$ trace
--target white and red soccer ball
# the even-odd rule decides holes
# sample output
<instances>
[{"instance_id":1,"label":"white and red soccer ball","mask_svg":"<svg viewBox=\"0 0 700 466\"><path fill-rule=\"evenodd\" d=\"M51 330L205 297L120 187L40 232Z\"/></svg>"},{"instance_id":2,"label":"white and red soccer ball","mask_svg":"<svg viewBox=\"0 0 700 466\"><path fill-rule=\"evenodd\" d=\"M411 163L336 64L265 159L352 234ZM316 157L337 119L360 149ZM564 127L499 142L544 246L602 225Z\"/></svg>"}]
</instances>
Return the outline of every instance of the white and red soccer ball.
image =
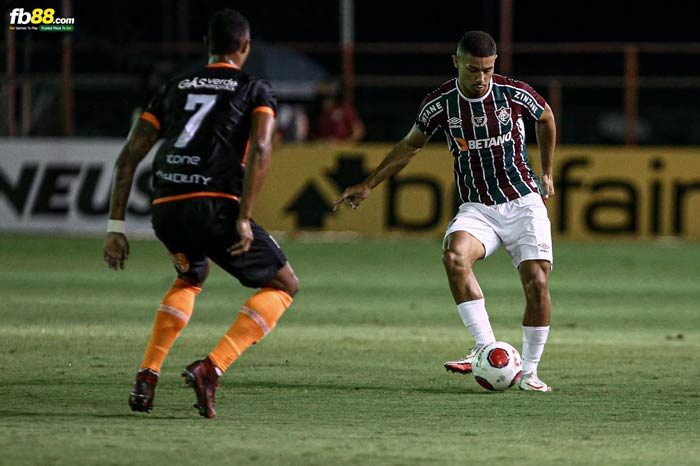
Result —
<instances>
[{"instance_id":1,"label":"white and red soccer ball","mask_svg":"<svg viewBox=\"0 0 700 466\"><path fill-rule=\"evenodd\" d=\"M511 345L502 341L498 341L482 347L475 356L472 365L472 371L476 381L484 388L491 391L503 391L513 386L519 381L522 374L522 360L518 351Z\"/></svg>"}]
</instances>

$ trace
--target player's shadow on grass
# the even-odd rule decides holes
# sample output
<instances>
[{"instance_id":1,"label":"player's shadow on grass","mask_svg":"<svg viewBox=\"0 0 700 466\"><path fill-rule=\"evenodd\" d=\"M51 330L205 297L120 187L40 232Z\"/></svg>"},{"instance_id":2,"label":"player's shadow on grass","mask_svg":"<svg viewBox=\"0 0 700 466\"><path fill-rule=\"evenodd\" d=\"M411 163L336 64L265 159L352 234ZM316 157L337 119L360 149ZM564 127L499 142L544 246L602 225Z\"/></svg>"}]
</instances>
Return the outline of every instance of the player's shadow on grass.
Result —
<instances>
[{"instance_id":1,"label":"player's shadow on grass","mask_svg":"<svg viewBox=\"0 0 700 466\"><path fill-rule=\"evenodd\" d=\"M59 418L63 417L73 419L77 417L86 418L105 419L109 418L114 419L126 419L131 418L135 419L164 420L179 420L198 419L200 418L193 409L192 415L186 414L165 414L170 408L162 408L156 413L151 414L131 412L127 406L123 412L103 413L75 413L53 412L35 412L0 410L0 419L7 418L30 418L34 417L39 418Z\"/></svg>"},{"instance_id":2,"label":"player's shadow on grass","mask_svg":"<svg viewBox=\"0 0 700 466\"><path fill-rule=\"evenodd\" d=\"M232 391L238 388L254 389L258 388L281 389L318 390L356 392L360 391L377 392L394 392L417 393L441 395L489 395L493 393L479 388L474 383L474 390L466 386L456 386L424 387L373 385L338 383L288 383L269 381L250 381L248 382L239 380L225 388Z\"/></svg>"}]
</instances>

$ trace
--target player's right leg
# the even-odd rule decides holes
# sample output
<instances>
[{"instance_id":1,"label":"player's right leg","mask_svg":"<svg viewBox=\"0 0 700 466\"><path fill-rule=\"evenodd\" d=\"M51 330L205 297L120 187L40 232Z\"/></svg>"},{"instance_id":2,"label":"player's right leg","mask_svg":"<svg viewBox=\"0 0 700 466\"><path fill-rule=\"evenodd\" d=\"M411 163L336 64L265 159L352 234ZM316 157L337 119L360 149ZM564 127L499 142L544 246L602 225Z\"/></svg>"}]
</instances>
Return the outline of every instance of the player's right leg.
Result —
<instances>
[{"instance_id":1,"label":"player's right leg","mask_svg":"<svg viewBox=\"0 0 700 466\"><path fill-rule=\"evenodd\" d=\"M274 328L284 312L289 308L299 288L299 283L291 267L279 246L263 228L251 221L254 240L249 251L239 256L232 256L226 251L236 238L235 223L238 214L237 205L222 205L222 224L212 229L212 237L207 254L214 262L240 281L245 286L260 289L249 298L241 307L233 324L206 358L194 362L183 371L186 382L194 388L197 399L195 407L203 417L211 418L216 416L214 399L219 377L250 347L267 335Z\"/></svg>"},{"instance_id":2,"label":"player's right leg","mask_svg":"<svg viewBox=\"0 0 700 466\"><path fill-rule=\"evenodd\" d=\"M526 307L523 319L523 349L522 353L523 363L523 375L519 384L520 390L548 392L553 389L542 381L537 377L537 369L549 335L551 318L551 300L548 285L548 278L551 266L550 262L546 260L526 260L520 264L519 271L526 298Z\"/></svg>"},{"instance_id":3,"label":"player's right leg","mask_svg":"<svg viewBox=\"0 0 700 466\"><path fill-rule=\"evenodd\" d=\"M249 347L255 344L271 332L282 315L290 306L299 287L297 278L287 262L271 280L264 285L262 289L251 296L240 309L237 318L223 337L206 358L194 362L185 368L182 374L188 384L194 389L197 400L195 407L201 416L211 418L216 417L215 404L215 394L219 378Z\"/></svg>"},{"instance_id":4,"label":"player's right leg","mask_svg":"<svg viewBox=\"0 0 700 466\"><path fill-rule=\"evenodd\" d=\"M484 297L473 271L473 266L475 262L489 255L498 247L499 241L493 230L488 223L488 219L476 207L472 208L465 204L448 228L443 245L443 261L451 291L456 304L458 313L474 340L474 345L465 357L444 363L445 370L457 373L467 374L472 372L472 363L474 356L480 347L495 340L486 309Z\"/></svg>"}]
</instances>

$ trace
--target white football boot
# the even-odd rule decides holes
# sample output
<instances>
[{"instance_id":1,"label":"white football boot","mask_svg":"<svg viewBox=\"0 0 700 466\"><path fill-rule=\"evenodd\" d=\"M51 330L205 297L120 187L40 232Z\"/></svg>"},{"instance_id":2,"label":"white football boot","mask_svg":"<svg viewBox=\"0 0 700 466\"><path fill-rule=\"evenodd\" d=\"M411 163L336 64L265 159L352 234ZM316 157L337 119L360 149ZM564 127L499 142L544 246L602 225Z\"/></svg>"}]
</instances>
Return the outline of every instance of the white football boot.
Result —
<instances>
[{"instance_id":1,"label":"white football boot","mask_svg":"<svg viewBox=\"0 0 700 466\"><path fill-rule=\"evenodd\" d=\"M473 360L476 354L484 345L478 345L470 349L469 354L462 358L457 360L445 362L443 365L447 371L463 374L468 374L472 373L472 366Z\"/></svg>"},{"instance_id":2,"label":"white football boot","mask_svg":"<svg viewBox=\"0 0 700 466\"><path fill-rule=\"evenodd\" d=\"M532 373L522 374L521 378L518 384L520 390L528 391L549 392L553 391L551 387L540 380L535 372L530 372Z\"/></svg>"}]
</instances>

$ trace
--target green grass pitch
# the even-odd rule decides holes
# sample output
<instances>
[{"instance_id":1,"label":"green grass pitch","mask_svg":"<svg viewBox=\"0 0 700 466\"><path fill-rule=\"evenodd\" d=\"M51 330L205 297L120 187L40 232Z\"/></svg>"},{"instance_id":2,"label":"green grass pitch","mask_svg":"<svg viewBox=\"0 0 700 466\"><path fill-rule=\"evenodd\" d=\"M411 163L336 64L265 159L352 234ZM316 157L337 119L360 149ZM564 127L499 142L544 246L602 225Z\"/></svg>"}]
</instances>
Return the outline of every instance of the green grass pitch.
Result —
<instances>
[{"instance_id":1,"label":"green grass pitch","mask_svg":"<svg viewBox=\"0 0 700 466\"><path fill-rule=\"evenodd\" d=\"M550 280L554 309L552 330L539 375L555 388L552 394L525 393L515 389L502 393L487 393L469 377L444 372L442 362L464 354L471 342L452 303L440 258L438 240L398 239L329 243L284 240L282 245L300 279L303 288L272 334L248 351L224 377L217 395L217 419L201 419L193 408L194 392L183 387L179 374L184 365L207 353L226 330L250 292L214 267L193 316L164 365L153 414L132 413L127 406L128 393L149 334L156 307L173 280L173 271L159 242L134 239L126 272L109 271L101 258L102 239L1 234L0 247L0 465L307 465L698 465L700 447L700 243L555 243L555 267ZM503 251L476 267L497 337L521 348L520 322L523 300L517 274Z\"/></svg>"}]
</instances>

